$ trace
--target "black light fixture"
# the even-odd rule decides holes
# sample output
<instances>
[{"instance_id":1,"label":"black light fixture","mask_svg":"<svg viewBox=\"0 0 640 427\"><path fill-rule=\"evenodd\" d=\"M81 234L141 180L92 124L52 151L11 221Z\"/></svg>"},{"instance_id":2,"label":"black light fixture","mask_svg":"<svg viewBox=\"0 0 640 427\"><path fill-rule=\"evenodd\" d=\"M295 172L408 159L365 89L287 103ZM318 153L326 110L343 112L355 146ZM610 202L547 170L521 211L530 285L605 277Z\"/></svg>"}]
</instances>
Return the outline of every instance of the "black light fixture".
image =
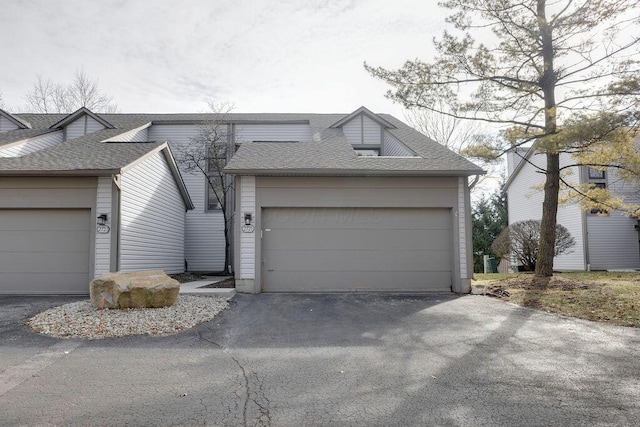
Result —
<instances>
[{"instance_id":1,"label":"black light fixture","mask_svg":"<svg viewBox=\"0 0 640 427\"><path fill-rule=\"evenodd\" d=\"M251 225L252 218L252 214L250 213L245 213L244 216L244 221L245 225Z\"/></svg>"},{"instance_id":2,"label":"black light fixture","mask_svg":"<svg viewBox=\"0 0 640 427\"><path fill-rule=\"evenodd\" d=\"M108 219L108 215L105 213L100 213L102 214L98 215L97 220L98 225L105 225Z\"/></svg>"}]
</instances>

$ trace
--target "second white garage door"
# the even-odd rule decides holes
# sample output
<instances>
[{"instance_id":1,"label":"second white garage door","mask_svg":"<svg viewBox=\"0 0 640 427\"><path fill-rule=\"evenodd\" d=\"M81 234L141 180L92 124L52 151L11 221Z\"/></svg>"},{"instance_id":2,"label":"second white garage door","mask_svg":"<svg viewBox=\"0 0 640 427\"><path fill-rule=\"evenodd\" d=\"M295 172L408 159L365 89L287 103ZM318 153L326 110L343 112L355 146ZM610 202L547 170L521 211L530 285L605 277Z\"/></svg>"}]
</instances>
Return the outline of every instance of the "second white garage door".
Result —
<instances>
[{"instance_id":1,"label":"second white garage door","mask_svg":"<svg viewBox=\"0 0 640 427\"><path fill-rule=\"evenodd\" d=\"M446 209L362 208L263 208L262 213L263 240L262 245L262 280L264 292L336 292L369 291L420 292L431 291L451 291L452 241L451 211Z\"/></svg>"},{"instance_id":2,"label":"second white garage door","mask_svg":"<svg viewBox=\"0 0 640 427\"><path fill-rule=\"evenodd\" d=\"M0 209L0 293L9 294L89 294L90 246L91 240L90 235L91 217L89 209Z\"/></svg>"}]
</instances>

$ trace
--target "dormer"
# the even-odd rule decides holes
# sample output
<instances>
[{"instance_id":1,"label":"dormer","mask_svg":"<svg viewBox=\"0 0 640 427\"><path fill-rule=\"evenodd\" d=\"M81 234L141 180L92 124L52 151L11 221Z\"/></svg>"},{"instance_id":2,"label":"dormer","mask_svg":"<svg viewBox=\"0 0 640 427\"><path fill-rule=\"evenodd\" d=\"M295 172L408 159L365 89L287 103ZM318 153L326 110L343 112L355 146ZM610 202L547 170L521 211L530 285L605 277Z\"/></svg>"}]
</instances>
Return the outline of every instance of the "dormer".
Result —
<instances>
[{"instance_id":1,"label":"dormer","mask_svg":"<svg viewBox=\"0 0 640 427\"><path fill-rule=\"evenodd\" d=\"M106 129L113 129L116 127L98 115L90 111L88 108L83 107L78 110L70 114L58 122L51 126L51 128L61 128L64 132L64 139L69 140L101 130Z\"/></svg>"},{"instance_id":2,"label":"dormer","mask_svg":"<svg viewBox=\"0 0 640 427\"><path fill-rule=\"evenodd\" d=\"M0 132L6 132L18 129L28 129L29 127L27 123L25 123L16 117L5 111L0 108Z\"/></svg>"},{"instance_id":3,"label":"dormer","mask_svg":"<svg viewBox=\"0 0 640 427\"><path fill-rule=\"evenodd\" d=\"M386 129L396 129L394 125L364 107L360 108L340 120L330 127L341 129L346 138L351 144L358 154L363 156L380 155L384 140Z\"/></svg>"}]
</instances>

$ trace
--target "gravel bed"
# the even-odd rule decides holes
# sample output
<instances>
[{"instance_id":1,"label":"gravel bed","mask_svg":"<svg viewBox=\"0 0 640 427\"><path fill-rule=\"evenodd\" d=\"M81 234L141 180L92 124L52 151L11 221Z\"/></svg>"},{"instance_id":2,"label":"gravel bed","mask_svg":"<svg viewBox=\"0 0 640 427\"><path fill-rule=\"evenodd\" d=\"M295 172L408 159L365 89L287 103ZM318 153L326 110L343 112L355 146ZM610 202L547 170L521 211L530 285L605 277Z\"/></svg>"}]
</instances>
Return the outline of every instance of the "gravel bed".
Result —
<instances>
[{"instance_id":1,"label":"gravel bed","mask_svg":"<svg viewBox=\"0 0 640 427\"><path fill-rule=\"evenodd\" d=\"M26 325L36 332L46 335L59 338L79 338L92 340L105 338L120 337L130 335L154 335L158 336L175 334L212 319L223 310L230 306L226 298L207 296L179 295L175 304L170 307L120 310L116 309L97 309L91 306L89 301L81 301L67 304L47 310L27 320Z\"/></svg>"}]
</instances>

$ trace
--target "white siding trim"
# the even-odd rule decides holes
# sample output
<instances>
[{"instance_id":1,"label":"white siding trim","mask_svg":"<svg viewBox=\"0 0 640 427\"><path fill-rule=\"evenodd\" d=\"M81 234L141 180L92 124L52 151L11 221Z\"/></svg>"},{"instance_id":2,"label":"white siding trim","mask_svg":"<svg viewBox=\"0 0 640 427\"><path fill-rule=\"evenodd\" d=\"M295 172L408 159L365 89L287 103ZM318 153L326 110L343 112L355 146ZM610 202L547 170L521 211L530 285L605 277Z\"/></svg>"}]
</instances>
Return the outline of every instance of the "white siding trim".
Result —
<instances>
[{"instance_id":1,"label":"white siding trim","mask_svg":"<svg viewBox=\"0 0 640 427\"><path fill-rule=\"evenodd\" d=\"M0 148L0 157L19 157L38 151L45 149L63 142L63 132L60 131L56 132L52 132L41 136L28 139L20 143L12 145L6 148Z\"/></svg>"},{"instance_id":2,"label":"white siding trim","mask_svg":"<svg viewBox=\"0 0 640 427\"><path fill-rule=\"evenodd\" d=\"M260 231L256 229L251 233L247 233L240 231L240 279L254 279L256 275L255 272L256 267L255 256L256 233ZM240 227L243 223L245 213L251 213L255 224L256 212L256 185L254 176L243 176L241 179L240 192L240 208L238 211L240 216L237 220Z\"/></svg>"},{"instance_id":3,"label":"white siding trim","mask_svg":"<svg viewBox=\"0 0 640 427\"><path fill-rule=\"evenodd\" d=\"M143 126L121 134L105 140L103 141L107 142L148 142L148 130L149 124Z\"/></svg>"},{"instance_id":4,"label":"white siding trim","mask_svg":"<svg viewBox=\"0 0 640 427\"><path fill-rule=\"evenodd\" d=\"M468 279L467 258L467 244L466 221L465 190L465 179L462 177L458 177L458 219L459 253L460 279Z\"/></svg>"},{"instance_id":5,"label":"white siding trim","mask_svg":"<svg viewBox=\"0 0 640 427\"><path fill-rule=\"evenodd\" d=\"M97 185L96 210L96 216L106 212L108 219L107 225L111 228L110 232L106 234L96 233L95 242L95 262L94 275L96 276L110 272L111 238L111 233L115 231L112 222L112 177L99 177Z\"/></svg>"},{"instance_id":6,"label":"white siding trim","mask_svg":"<svg viewBox=\"0 0 640 427\"><path fill-rule=\"evenodd\" d=\"M185 212L185 204L170 168L162 152L158 152L122 174L121 186L120 262L120 270L125 271L137 271L149 269L161 269L168 273L184 272Z\"/></svg>"}]
</instances>

